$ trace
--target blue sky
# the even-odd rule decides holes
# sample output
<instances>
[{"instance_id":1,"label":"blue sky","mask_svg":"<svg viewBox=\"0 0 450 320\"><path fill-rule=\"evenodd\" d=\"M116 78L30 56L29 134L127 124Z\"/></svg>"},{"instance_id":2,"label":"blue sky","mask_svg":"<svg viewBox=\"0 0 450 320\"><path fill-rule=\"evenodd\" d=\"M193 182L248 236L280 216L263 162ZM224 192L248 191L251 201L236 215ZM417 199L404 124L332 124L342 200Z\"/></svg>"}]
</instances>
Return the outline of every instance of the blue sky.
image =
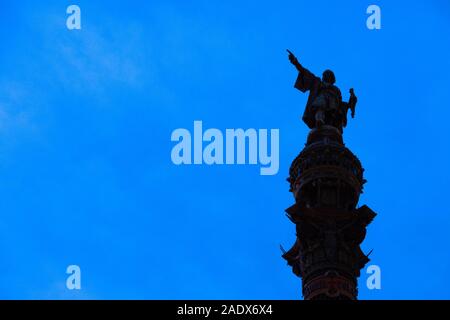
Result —
<instances>
[{"instance_id":1,"label":"blue sky","mask_svg":"<svg viewBox=\"0 0 450 320\"><path fill-rule=\"evenodd\" d=\"M368 182L360 201L378 213L363 245L364 252L374 249L371 263L382 267L382 290L369 290L364 286L367 276L363 270L360 280L360 299L450 299L448 272L450 268L449 232L450 210L446 202L450 172L450 149L448 126L450 99L449 83L450 7L447 1L244 1L23 1L1 0L0 13L0 299L299 299L300 283L280 256L279 244L288 249L295 240L295 229L283 212L294 202L286 181L290 163L304 146L308 128L299 120L307 97L292 88L297 73L287 60L285 48L293 50L304 65L317 74L328 68L334 70L345 100L351 86L359 98L355 119L350 121L344 136L347 146L362 160ZM276 176L260 176L258 166L174 166L171 161L171 132L178 128L192 129L194 120L202 120L205 128L278 128L280 132L280 170ZM82 271L82 291L66 290L66 269L69 264L78 264ZM66 7L72 3L81 6L82 30L70 32L66 27ZM373 3L381 6L382 30L373 31L366 29L366 7Z\"/></svg>"}]
</instances>

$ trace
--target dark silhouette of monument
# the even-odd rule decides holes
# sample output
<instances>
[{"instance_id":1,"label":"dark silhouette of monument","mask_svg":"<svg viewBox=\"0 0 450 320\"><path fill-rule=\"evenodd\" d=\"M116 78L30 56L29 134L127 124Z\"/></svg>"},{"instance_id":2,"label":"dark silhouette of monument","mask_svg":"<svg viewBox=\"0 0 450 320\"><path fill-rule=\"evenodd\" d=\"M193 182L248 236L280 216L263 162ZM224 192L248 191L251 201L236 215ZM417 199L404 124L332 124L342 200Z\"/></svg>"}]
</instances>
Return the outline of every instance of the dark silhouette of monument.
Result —
<instances>
[{"instance_id":1,"label":"dark silhouette of monument","mask_svg":"<svg viewBox=\"0 0 450 320\"><path fill-rule=\"evenodd\" d=\"M359 160L343 143L342 132L347 123L347 113L349 109L354 118L357 99L352 88L348 102L342 101L341 92L335 85L335 76L331 70L326 70L321 79L303 67L292 53L288 49L290 62L295 66L299 73L294 87L303 92L309 91L309 95L302 119L311 130L308 135L305 147L291 164L288 181L296 203L286 210L288 217L296 226L297 239L291 250L283 252L283 257L293 269L294 274L302 278L302 290L305 300L352 300L357 298L357 280L361 270L370 259L363 253L360 246L366 235L366 228L376 215L372 210L365 205L357 208L358 201L364 185L363 169Z\"/></svg>"}]
</instances>

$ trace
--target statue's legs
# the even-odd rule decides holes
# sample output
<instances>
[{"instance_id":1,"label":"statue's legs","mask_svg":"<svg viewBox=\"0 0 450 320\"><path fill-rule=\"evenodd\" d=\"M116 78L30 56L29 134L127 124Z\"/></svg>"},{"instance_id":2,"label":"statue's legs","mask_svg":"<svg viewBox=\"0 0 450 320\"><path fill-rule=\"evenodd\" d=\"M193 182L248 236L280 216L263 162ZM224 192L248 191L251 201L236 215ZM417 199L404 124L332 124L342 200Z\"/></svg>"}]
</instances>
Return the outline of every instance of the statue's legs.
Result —
<instances>
[{"instance_id":1,"label":"statue's legs","mask_svg":"<svg viewBox=\"0 0 450 320\"><path fill-rule=\"evenodd\" d=\"M325 124L325 114L323 110L320 109L316 111L315 115L316 127L318 128Z\"/></svg>"},{"instance_id":2,"label":"statue's legs","mask_svg":"<svg viewBox=\"0 0 450 320\"><path fill-rule=\"evenodd\" d=\"M315 99L312 105L312 110L316 111L315 112L314 117L315 115L316 128L320 127L325 124L325 111L327 107L327 102L324 96L320 95L315 98Z\"/></svg>"}]
</instances>

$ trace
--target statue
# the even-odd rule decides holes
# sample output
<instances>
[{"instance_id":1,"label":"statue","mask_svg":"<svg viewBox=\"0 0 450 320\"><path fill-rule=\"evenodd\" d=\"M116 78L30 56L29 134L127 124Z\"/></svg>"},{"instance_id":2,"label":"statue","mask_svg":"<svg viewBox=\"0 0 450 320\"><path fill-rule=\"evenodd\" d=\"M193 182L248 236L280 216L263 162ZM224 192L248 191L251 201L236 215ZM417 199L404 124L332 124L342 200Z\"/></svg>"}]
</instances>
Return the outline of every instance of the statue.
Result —
<instances>
[{"instance_id":1,"label":"statue","mask_svg":"<svg viewBox=\"0 0 450 320\"><path fill-rule=\"evenodd\" d=\"M347 124L347 114L349 108L354 119L357 98L352 87L350 90L350 97L348 102L342 101L342 97L339 88L334 85L335 81L334 73L330 70L325 70L321 79L302 66L292 52L288 50L290 62L295 66L299 73L296 81L294 87L303 92L309 91L309 96L302 119L310 129L319 128L324 125L332 126L338 129L342 134L344 128Z\"/></svg>"}]
</instances>

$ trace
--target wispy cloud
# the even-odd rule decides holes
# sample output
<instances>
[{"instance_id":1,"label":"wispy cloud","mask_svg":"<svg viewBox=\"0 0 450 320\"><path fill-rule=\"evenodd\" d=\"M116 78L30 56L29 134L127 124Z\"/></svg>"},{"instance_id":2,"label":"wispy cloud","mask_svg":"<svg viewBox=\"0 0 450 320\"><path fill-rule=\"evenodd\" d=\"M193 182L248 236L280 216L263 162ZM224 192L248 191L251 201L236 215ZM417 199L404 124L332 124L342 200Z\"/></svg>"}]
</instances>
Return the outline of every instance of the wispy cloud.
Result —
<instances>
[{"instance_id":1,"label":"wispy cloud","mask_svg":"<svg viewBox=\"0 0 450 320\"><path fill-rule=\"evenodd\" d=\"M33 101L31 89L27 85L12 81L4 81L0 83L0 135L7 136L13 132L26 130L27 131L34 131L37 129L32 119L34 111L29 106L29 102Z\"/></svg>"},{"instance_id":2,"label":"wispy cloud","mask_svg":"<svg viewBox=\"0 0 450 320\"><path fill-rule=\"evenodd\" d=\"M112 82L118 84L133 87L138 85L140 72L136 55L138 48L140 30L136 27L132 27L124 34L118 35L114 33L106 35L99 30L91 29L84 29L80 31L71 31L81 33L72 37L68 34L62 39L52 48L55 55L59 57L54 66L59 69L60 80L67 84L74 85L78 83L82 83L84 88L92 90L100 89L105 85Z\"/></svg>"}]
</instances>

